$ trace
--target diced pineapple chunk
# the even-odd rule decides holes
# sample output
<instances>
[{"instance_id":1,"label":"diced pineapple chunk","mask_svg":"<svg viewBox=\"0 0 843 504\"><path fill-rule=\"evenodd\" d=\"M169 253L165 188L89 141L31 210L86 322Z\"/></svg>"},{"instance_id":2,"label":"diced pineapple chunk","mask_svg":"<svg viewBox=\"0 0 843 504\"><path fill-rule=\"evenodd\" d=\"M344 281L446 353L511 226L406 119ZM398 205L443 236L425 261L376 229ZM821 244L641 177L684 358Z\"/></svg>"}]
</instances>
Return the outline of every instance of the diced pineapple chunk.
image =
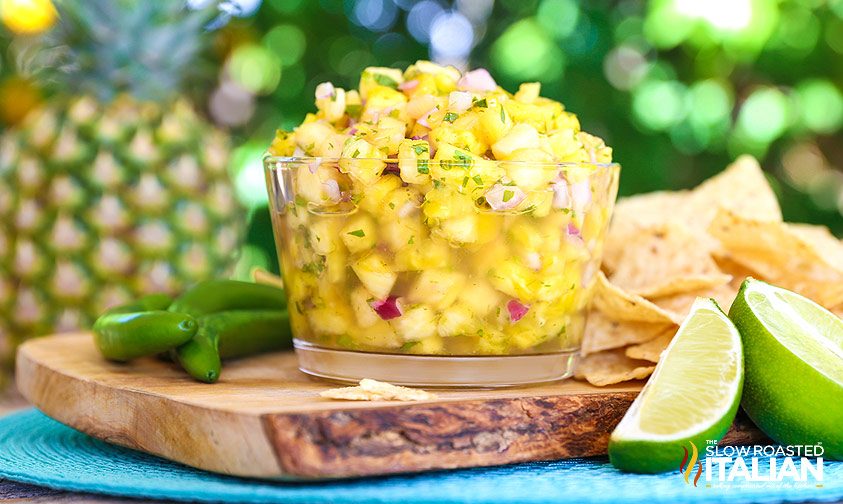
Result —
<instances>
[{"instance_id":1,"label":"diced pineapple chunk","mask_svg":"<svg viewBox=\"0 0 843 504\"><path fill-rule=\"evenodd\" d=\"M463 244L470 244L478 241L478 215L470 214L460 217L441 220L436 231L442 237L454 243Z\"/></svg>"},{"instance_id":2,"label":"diced pineapple chunk","mask_svg":"<svg viewBox=\"0 0 843 504\"><path fill-rule=\"evenodd\" d=\"M438 335L433 335L420 340L408 349L410 353L422 355L430 355L441 354L444 350L444 340Z\"/></svg>"},{"instance_id":3,"label":"diced pineapple chunk","mask_svg":"<svg viewBox=\"0 0 843 504\"><path fill-rule=\"evenodd\" d=\"M319 84L316 88L316 106L326 120L332 122L336 122L344 117L346 106L346 93L344 89L340 88L336 88L329 82Z\"/></svg>"},{"instance_id":4,"label":"diced pineapple chunk","mask_svg":"<svg viewBox=\"0 0 843 504\"><path fill-rule=\"evenodd\" d=\"M434 312L430 307L423 305L418 305L410 307L404 311L403 315L389 321L392 326L400 337L405 341L418 341L436 334L437 326Z\"/></svg>"},{"instance_id":5,"label":"diced pineapple chunk","mask_svg":"<svg viewBox=\"0 0 843 504\"><path fill-rule=\"evenodd\" d=\"M383 222L381 225L380 235L382 239L393 251L397 251L401 250L414 242L417 237L423 237L427 231L419 215L415 215L410 217Z\"/></svg>"},{"instance_id":6,"label":"diced pineapple chunk","mask_svg":"<svg viewBox=\"0 0 843 504\"><path fill-rule=\"evenodd\" d=\"M408 139L402 141L399 147L398 154L400 174L403 181L409 184L427 184L430 180L429 170L430 150L428 142L424 140L414 140Z\"/></svg>"},{"instance_id":7,"label":"diced pineapple chunk","mask_svg":"<svg viewBox=\"0 0 843 504\"><path fill-rule=\"evenodd\" d=\"M514 99L523 103L531 104L539 97L541 86L540 82L534 82L530 83L524 83L520 84L518 92L514 95Z\"/></svg>"},{"instance_id":8,"label":"diced pineapple chunk","mask_svg":"<svg viewBox=\"0 0 843 504\"><path fill-rule=\"evenodd\" d=\"M426 218L436 220L453 218L471 214L474 210L474 203L468 195L462 194L447 186L436 189L432 189L425 194L425 201L423 205L423 211Z\"/></svg>"},{"instance_id":9,"label":"diced pineapple chunk","mask_svg":"<svg viewBox=\"0 0 843 504\"><path fill-rule=\"evenodd\" d=\"M507 174L514 184L526 191L543 190L549 189L549 183L558 176L558 169L553 163L553 159L551 155L539 149L530 148L514 150L509 157L514 162L505 164Z\"/></svg>"},{"instance_id":10,"label":"diced pineapple chunk","mask_svg":"<svg viewBox=\"0 0 843 504\"><path fill-rule=\"evenodd\" d=\"M340 283L345 281L347 275L348 255L344 247L340 246L326 255L325 265L327 276L327 281L334 283Z\"/></svg>"},{"instance_id":11,"label":"diced pineapple chunk","mask_svg":"<svg viewBox=\"0 0 843 504\"><path fill-rule=\"evenodd\" d=\"M317 254L325 255L336 250L342 246L339 239L339 232L342 221L335 217L320 217L314 219L309 228L310 234L310 245Z\"/></svg>"},{"instance_id":12,"label":"diced pineapple chunk","mask_svg":"<svg viewBox=\"0 0 843 504\"><path fill-rule=\"evenodd\" d=\"M340 232L340 236L343 242L350 252L357 253L372 248L376 243L377 234L374 220L367 213L358 213L350 218Z\"/></svg>"},{"instance_id":13,"label":"diced pineapple chunk","mask_svg":"<svg viewBox=\"0 0 843 504\"><path fill-rule=\"evenodd\" d=\"M429 136L431 144L437 149L437 155L444 145L450 145L458 149L464 150L469 154L480 156L488 150L488 145L483 142L474 135L471 129L466 129L445 123L440 125L432 130ZM443 112L443 118L446 117ZM453 116L447 116L450 119Z\"/></svg>"},{"instance_id":14,"label":"diced pineapple chunk","mask_svg":"<svg viewBox=\"0 0 843 504\"><path fill-rule=\"evenodd\" d=\"M532 125L522 123L516 125L510 130L508 134L493 144L491 147L496 159L501 160L508 160L512 158L513 153L520 149L539 149L540 145L538 132Z\"/></svg>"},{"instance_id":15,"label":"diced pineapple chunk","mask_svg":"<svg viewBox=\"0 0 843 504\"><path fill-rule=\"evenodd\" d=\"M379 87L384 87L394 89L403 82L403 75L401 70L384 67L366 67L362 73L358 88L361 97L365 100L368 98L371 91Z\"/></svg>"},{"instance_id":16,"label":"diced pineapple chunk","mask_svg":"<svg viewBox=\"0 0 843 504\"><path fill-rule=\"evenodd\" d=\"M440 317L437 329L439 335L443 337L449 337L472 333L474 332L473 313L468 307L461 305L454 305L443 312Z\"/></svg>"},{"instance_id":17,"label":"diced pineapple chunk","mask_svg":"<svg viewBox=\"0 0 843 504\"><path fill-rule=\"evenodd\" d=\"M453 304L460 292L466 280L465 275L458 272L441 269L437 270L426 270L421 273L411 287L408 298L411 302L418 303L424 303L437 309L442 310Z\"/></svg>"},{"instance_id":18,"label":"diced pineapple chunk","mask_svg":"<svg viewBox=\"0 0 843 504\"><path fill-rule=\"evenodd\" d=\"M327 138L333 137L335 131L328 123L318 121L304 123L295 129L295 138L297 146L306 152L306 154L313 156L319 156L325 140Z\"/></svg>"},{"instance_id":19,"label":"diced pineapple chunk","mask_svg":"<svg viewBox=\"0 0 843 504\"><path fill-rule=\"evenodd\" d=\"M509 339L503 332L491 327L485 327L479 335L478 348L479 353L490 355L499 355L506 354L509 349Z\"/></svg>"},{"instance_id":20,"label":"diced pineapple chunk","mask_svg":"<svg viewBox=\"0 0 843 504\"><path fill-rule=\"evenodd\" d=\"M400 271L419 271L429 269L434 269L446 267L450 264L450 248L445 242L435 239L425 239L422 237L412 236L407 245L397 251L395 257L396 269Z\"/></svg>"},{"instance_id":21,"label":"diced pineapple chunk","mask_svg":"<svg viewBox=\"0 0 843 504\"><path fill-rule=\"evenodd\" d=\"M473 312L481 317L486 315L503 304L503 296L488 283L484 279L473 278L465 287L461 292L459 296L459 302L465 305Z\"/></svg>"},{"instance_id":22,"label":"diced pineapple chunk","mask_svg":"<svg viewBox=\"0 0 843 504\"><path fill-rule=\"evenodd\" d=\"M349 320L343 312L339 311L333 306L326 306L324 307L318 307L309 309L306 313L310 327L316 334L337 336L345 334L350 328Z\"/></svg>"},{"instance_id":23,"label":"diced pineapple chunk","mask_svg":"<svg viewBox=\"0 0 843 504\"><path fill-rule=\"evenodd\" d=\"M381 117L378 121L376 129L370 140L378 149L392 156L396 155L399 151L399 145L404 140L406 128L406 123L398 119L390 117Z\"/></svg>"},{"instance_id":24,"label":"diced pineapple chunk","mask_svg":"<svg viewBox=\"0 0 843 504\"><path fill-rule=\"evenodd\" d=\"M386 154L364 139L357 139L351 138L345 144L342 151L342 157L339 163L340 168L343 173L348 173L351 177L367 186L374 184L378 180L386 165L385 162L381 160L386 158Z\"/></svg>"},{"instance_id":25,"label":"diced pineapple chunk","mask_svg":"<svg viewBox=\"0 0 843 504\"><path fill-rule=\"evenodd\" d=\"M363 285L378 299L385 299L390 293L394 284L397 279L397 274L391 270L389 265L382 255L376 252L372 252L357 260L351 267L360 280Z\"/></svg>"},{"instance_id":26,"label":"diced pineapple chunk","mask_svg":"<svg viewBox=\"0 0 843 504\"><path fill-rule=\"evenodd\" d=\"M535 297L533 287L537 281L536 273L520 263L515 258L511 258L504 261L499 265L491 270L489 274L489 279L493 286L497 289L512 297L525 301L532 301Z\"/></svg>"},{"instance_id":27,"label":"diced pineapple chunk","mask_svg":"<svg viewBox=\"0 0 843 504\"><path fill-rule=\"evenodd\" d=\"M356 187L355 192L362 197L359 202L359 206L364 210L374 215L378 215L384 205L384 201L388 194L394 190L402 186L402 180L397 176L392 174L388 174L381 177L373 184L366 187Z\"/></svg>"},{"instance_id":28,"label":"diced pineapple chunk","mask_svg":"<svg viewBox=\"0 0 843 504\"><path fill-rule=\"evenodd\" d=\"M480 113L480 131L482 132L484 141L488 145L492 145L502 139L509 132L513 125L511 117L507 113L503 103L493 99L487 98L487 102L488 106Z\"/></svg>"},{"instance_id":29,"label":"diced pineapple chunk","mask_svg":"<svg viewBox=\"0 0 843 504\"><path fill-rule=\"evenodd\" d=\"M352 328L351 334L356 342L363 348L376 349L396 349L402 346L404 342L396 333L395 329L386 321L378 319L373 325L363 328Z\"/></svg>"},{"instance_id":30,"label":"diced pineapple chunk","mask_svg":"<svg viewBox=\"0 0 843 504\"><path fill-rule=\"evenodd\" d=\"M351 290L350 297L351 307L354 313L359 326L365 328L371 327L381 320L381 319L371 306L370 302L375 300L374 296L362 286L358 286Z\"/></svg>"}]
</instances>

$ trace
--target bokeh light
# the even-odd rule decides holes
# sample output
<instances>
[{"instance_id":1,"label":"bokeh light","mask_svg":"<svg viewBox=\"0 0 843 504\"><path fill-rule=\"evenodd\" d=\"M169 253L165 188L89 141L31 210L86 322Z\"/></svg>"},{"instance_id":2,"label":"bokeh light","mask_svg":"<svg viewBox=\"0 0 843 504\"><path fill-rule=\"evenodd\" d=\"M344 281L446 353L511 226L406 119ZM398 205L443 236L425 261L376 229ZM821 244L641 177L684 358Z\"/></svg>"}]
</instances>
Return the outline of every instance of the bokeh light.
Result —
<instances>
[{"instance_id":1,"label":"bokeh light","mask_svg":"<svg viewBox=\"0 0 843 504\"><path fill-rule=\"evenodd\" d=\"M827 80L813 79L801 83L796 89L799 108L799 120L807 128L815 132L825 134L832 133L843 126L843 96L840 91L834 84Z\"/></svg>"},{"instance_id":2,"label":"bokeh light","mask_svg":"<svg viewBox=\"0 0 843 504\"><path fill-rule=\"evenodd\" d=\"M271 92L279 83L281 76L281 62L277 55L263 46L252 44L246 44L238 47L234 50L229 61L229 71L233 79L245 89L256 94L263 94Z\"/></svg>"},{"instance_id":3,"label":"bokeh light","mask_svg":"<svg viewBox=\"0 0 843 504\"><path fill-rule=\"evenodd\" d=\"M541 26L534 18L529 18L513 24L495 41L491 51L492 60L497 68L507 76L520 81L538 80L549 81L559 78L563 72L565 57L561 50L548 35Z\"/></svg>"},{"instance_id":4,"label":"bokeh light","mask_svg":"<svg viewBox=\"0 0 843 504\"><path fill-rule=\"evenodd\" d=\"M299 27L289 24L281 24L272 28L263 38L263 45L277 57L278 57L282 65L286 67L293 65L299 61L305 52L307 42L305 34Z\"/></svg>"},{"instance_id":5,"label":"bokeh light","mask_svg":"<svg viewBox=\"0 0 843 504\"><path fill-rule=\"evenodd\" d=\"M778 89L770 87L765 87L756 90L745 100L741 107L736 125L737 132L742 138L747 140L751 143L763 145L768 144L780 136L789 125L790 117L790 104L786 96Z\"/></svg>"},{"instance_id":6,"label":"bokeh light","mask_svg":"<svg viewBox=\"0 0 843 504\"><path fill-rule=\"evenodd\" d=\"M636 89L633 95L633 112L637 120L646 128L654 131L665 130L678 123L684 118L688 111L687 90L684 85L676 81L669 81L653 80L644 83Z\"/></svg>"}]
</instances>

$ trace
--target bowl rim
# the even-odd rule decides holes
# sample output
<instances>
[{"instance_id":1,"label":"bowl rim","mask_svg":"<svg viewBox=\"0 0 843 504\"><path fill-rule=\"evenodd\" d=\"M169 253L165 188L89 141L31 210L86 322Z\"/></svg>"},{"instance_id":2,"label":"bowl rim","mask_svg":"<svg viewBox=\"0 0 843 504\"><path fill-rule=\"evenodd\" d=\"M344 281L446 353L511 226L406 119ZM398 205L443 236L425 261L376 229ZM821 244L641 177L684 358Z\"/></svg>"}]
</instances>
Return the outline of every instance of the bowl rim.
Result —
<instances>
[{"instance_id":1,"label":"bowl rim","mask_svg":"<svg viewBox=\"0 0 843 504\"><path fill-rule=\"evenodd\" d=\"M342 161L378 161L386 163L397 163L403 160L395 158L367 158L300 156L276 156L266 153L262 159L265 167L271 169L279 169L273 164L280 163L295 163L310 164L314 162L327 163L338 163ZM498 164L518 165L544 168L549 169L559 169L585 167L592 167L604 170L619 170L621 167L620 163L614 162L605 163L593 162L538 162L530 161L482 159L482 161ZM446 161L453 166L460 166L468 164L460 161ZM428 164L442 163L443 160L429 159Z\"/></svg>"}]
</instances>

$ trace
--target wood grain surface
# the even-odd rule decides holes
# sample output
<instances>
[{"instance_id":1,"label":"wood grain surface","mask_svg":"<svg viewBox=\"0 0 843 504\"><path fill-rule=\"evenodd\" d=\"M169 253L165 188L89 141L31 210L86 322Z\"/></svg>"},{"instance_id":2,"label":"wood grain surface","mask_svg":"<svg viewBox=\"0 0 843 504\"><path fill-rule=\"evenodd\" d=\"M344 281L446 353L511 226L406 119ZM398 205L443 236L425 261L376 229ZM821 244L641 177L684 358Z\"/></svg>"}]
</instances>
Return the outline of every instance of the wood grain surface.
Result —
<instances>
[{"instance_id":1,"label":"wood grain surface","mask_svg":"<svg viewBox=\"0 0 843 504\"><path fill-rule=\"evenodd\" d=\"M490 390L442 390L437 400L414 403L337 401L321 398L317 393L334 385L311 379L298 371L293 353L267 354L226 363L220 382L210 385L194 382L173 364L153 359L142 359L130 364L109 363L99 356L88 333L39 338L23 344L18 353L17 381L21 394L49 416L100 439L215 472L248 477L283 479L316 479L365 476L438 469L482 466L605 454L609 434L641 388L641 382L602 388L571 380L534 387ZM755 442L763 436L747 424L737 423L724 441L733 444Z\"/></svg>"}]
</instances>

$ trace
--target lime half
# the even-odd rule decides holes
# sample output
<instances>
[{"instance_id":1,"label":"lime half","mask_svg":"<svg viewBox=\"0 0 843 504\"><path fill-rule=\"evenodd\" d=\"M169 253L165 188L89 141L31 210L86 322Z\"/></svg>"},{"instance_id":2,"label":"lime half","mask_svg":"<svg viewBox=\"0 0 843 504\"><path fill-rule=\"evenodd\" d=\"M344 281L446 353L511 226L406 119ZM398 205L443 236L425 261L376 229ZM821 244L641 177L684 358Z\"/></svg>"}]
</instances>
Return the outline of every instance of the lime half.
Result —
<instances>
[{"instance_id":1,"label":"lime half","mask_svg":"<svg viewBox=\"0 0 843 504\"><path fill-rule=\"evenodd\" d=\"M646 473L661 472L678 469L684 457L690 453L704 453L707 440L718 440L723 437L734 419L740 399L743 380L743 359L741 339L736 327L712 299L698 298L684 322L662 356L652 376L610 437L609 456L613 465L621 470Z\"/></svg>"},{"instance_id":2,"label":"lime half","mask_svg":"<svg viewBox=\"0 0 843 504\"><path fill-rule=\"evenodd\" d=\"M843 459L843 320L814 302L796 293L750 278L744 282L729 314L742 334L746 355L746 386L741 403L749 416L764 432L779 443L794 445L815 445L822 442L826 458Z\"/></svg>"}]
</instances>

